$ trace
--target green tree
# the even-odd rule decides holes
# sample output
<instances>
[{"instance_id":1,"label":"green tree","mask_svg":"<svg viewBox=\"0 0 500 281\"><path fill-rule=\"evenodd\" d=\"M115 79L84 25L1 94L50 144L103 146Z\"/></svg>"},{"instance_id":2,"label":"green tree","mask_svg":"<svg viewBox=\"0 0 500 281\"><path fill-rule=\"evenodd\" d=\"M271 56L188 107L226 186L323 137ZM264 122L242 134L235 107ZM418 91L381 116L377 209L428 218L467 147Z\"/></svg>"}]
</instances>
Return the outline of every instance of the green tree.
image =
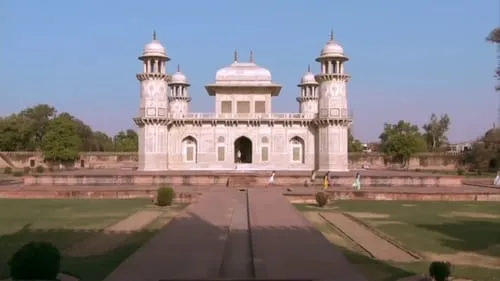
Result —
<instances>
[{"instance_id":1,"label":"green tree","mask_svg":"<svg viewBox=\"0 0 500 281\"><path fill-rule=\"evenodd\" d=\"M348 152L362 152L363 150L363 146L361 142L353 136L352 131L351 129L348 129Z\"/></svg>"},{"instance_id":2,"label":"green tree","mask_svg":"<svg viewBox=\"0 0 500 281\"><path fill-rule=\"evenodd\" d=\"M46 132L49 121L55 117L57 113L55 108L46 104L40 104L33 107L26 108L19 113L19 116L24 118L25 123L24 125L29 128L28 135L29 133L29 139L25 144L25 150L38 150L41 148L42 142L43 137Z\"/></svg>"},{"instance_id":3,"label":"green tree","mask_svg":"<svg viewBox=\"0 0 500 281\"><path fill-rule=\"evenodd\" d=\"M486 171L494 171L500 169L500 129L496 128L488 130L482 137L480 137L477 141L473 143L470 151L466 151L462 156L463 164L468 165L470 169Z\"/></svg>"},{"instance_id":4,"label":"green tree","mask_svg":"<svg viewBox=\"0 0 500 281\"><path fill-rule=\"evenodd\" d=\"M94 148L95 144L94 133L90 127L82 121L70 114L65 112L66 113L62 113L58 116L63 116L71 120L75 125L77 129L77 133L80 138L82 142L82 151L94 151L93 146Z\"/></svg>"},{"instance_id":5,"label":"green tree","mask_svg":"<svg viewBox=\"0 0 500 281\"><path fill-rule=\"evenodd\" d=\"M92 151L97 151L104 152L113 151L114 149L113 139L106 134L104 132L96 131L93 135L94 143L92 149Z\"/></svg>"},{"instance_id":6,"label":"green tree","mask_svg":"<svg viewBox=\"0 0 500 281\"><path fill-rule=\"evenodd\" d=\"M405 121L401 120L396 124L384 124L384 131L380 136L382 152L389 157L391 161L401 163L406 166L411 156L417 153L426 151L426 146L425 139L419 131L418 125L417 126Z\"/></svg>"},{"instance_id":7,"label":"green tree","mask_svg":"<svg viewBox=\"0 0 500 281\"><path fill-rule=\"evenodd\" d=\"M118 132L118 134L114 136L114 139L115 151L122 152L137 152L138 150L138 134L133 130L130 129L126 131L122 131Z\"/></svg>"},{"instance_id":8,"label":"green tree","mask_svg":"<svg viewBox=\"0 0 500 281\"><path fill-rule=\"evenodd\" d=\"M500 27L496 27L490 32L486 39L488 41L494 43L500 43Z\"/></svg>"},{"instance_id":9,"label":"green tree","mask_svg":"<svg viewBox=\"0 0 500 281\"><path fill-rule=\"evenodd\" d=\"M13 114L7 117L0 118L0 151L29 151L34 149L33 144L31 140L32 136L32 131L31 120L23 116L17 114Z\"/></svg>"},{"instance_id":10,"label":"green tree","mask_svg":"<svg viewBox=\"0 0 500 281\"><path fill-rule=\"evenodd\" d=\"M434 152L443 148L444 145L448 143L448 141L446 133L448 132L450 124L450 117L446 114L441 115L439 118L433 112L428 123L423 125L424 135L428 149L433 152Z\"/></svg>"},{"instance_id":11,"label":"green tree","mask_svg":"<svg viewBox=\"0 0 500 281\"><path fill-rule=\"evenodd\" d=\"M60 163L71 162L79 158L79 153L82 147L82 141L78 134L78 126L67 114L63 114L51 120L50 120L47 126L45 135L42 140L42 150L47 161Z\"/></svg>"},{"instance_id":12,"label":"green tree","mask_svg":"<svg viewBox=\"0 0 500 281\"><path fill-rule=\"evenodd\" d=\"M488 41L492 43L499 44L500 44L500 27L496 27L491 31L486 39ZM500 80L500 62L495 72L496 76L497 79ZM500 91L500 83L496 86L496 90L499 91ZM499 56L498 59L500 60L500 54L497 55Z\"/></svg>"}]
</instances>

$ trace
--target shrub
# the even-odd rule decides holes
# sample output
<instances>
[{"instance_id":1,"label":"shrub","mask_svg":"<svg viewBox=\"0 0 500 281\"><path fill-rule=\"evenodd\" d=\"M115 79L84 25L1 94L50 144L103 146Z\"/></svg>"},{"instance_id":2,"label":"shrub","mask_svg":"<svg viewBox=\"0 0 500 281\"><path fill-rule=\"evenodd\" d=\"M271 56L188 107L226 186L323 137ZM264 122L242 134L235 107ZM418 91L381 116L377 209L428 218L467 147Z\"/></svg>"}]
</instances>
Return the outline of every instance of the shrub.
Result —
<instances>
[{"instance_id":1,"label":"shrub","mask_svg":"<svg viewBox=\"0 0 500 281\"><path fill-rule=\"evenodd\" d=\"M45 169L44 168L43 166L39 165L38 165L35 170L36 170L37 173L43 173Z\"/></svg>"},{"instance_id":2,"label":"shrub","mask_svg":"<svg viewBox=\"0 0 500 281\"><path fill-rule=\"evenodd\" d=\"M465 174L465 170L464 169L460 167L461 168L457 168L456 173L461 176Z\"/></svg>"},{"instance_id":3,"label":"shrub","mask_svg":"<svg viewBox=\"0 0 500 281\"><path fill-rule=\"evenodd\" d=\"M4 170L4 174L12 174L13 171L11 167L5 167Z\"/></svg>"},{"instance_id":4,"label":"shrub","mask_svg":"<svg viewBox=\"0 0 500 281\"><path fill-rule=\"evenodd\" d=\"M31 172L31 168L29 167L24 167L23 172L24 170L24 174L29 174Z\"/></svg>"},{"instance_id":5,"label":"shrub","mask_svg":"<svg viewBox=\"0 0 500 281\"><path fill-rule=\"evenodd\" d=\"M316 192L315 198L316 202L319 207L321 207L325 206L328 202L328 195L326 193L322 192L318 192L317 194Z\"/></svg>"},{"instance_id":6,"label":"shrub","mask_svg":"<svg viewBox=\"0 0 500 281\"><path fill-rule=\"evenodd\" d=\"M429 275L436 281L446 281L449 276L451 275L450 264L451 263L445 262L435 262L437 261L430 263L429 271Z\"/></svg>"},{"instance_id":7,"label":"shrub","mask_svg":"<svg viewBox=\"0 0 500 281\"><path fill-rule=\"evenodd\" d=\"M175 196L175 193L172 187L168 186L161 186L158 190L156 201L156 204L159 206L168 206L172 205L173 200Z\"/></svg>"},{"instance_id":8,"label":"shrub","mask_svg":"<svg viewBox=\"0 0 500 281\"><path fill-rule=\"evenodd\" d=\"M14 171L12 174L13 176L18 177L24 176L24 172L22 171Z\"/></svg>"},{"instance_id":9,"label":"shrub","mask_svg":"<svg viewBox=\"0 0 500 281\"><path fill-rule=\"evenodd\" d=\"M10 272L11 278L14 280L57 280L57 276L60 270L60 264L61 256L59 250L51 244L46 242L30 242L19 249L11 258L9 262Z\"/></svg>"}]
</instances>

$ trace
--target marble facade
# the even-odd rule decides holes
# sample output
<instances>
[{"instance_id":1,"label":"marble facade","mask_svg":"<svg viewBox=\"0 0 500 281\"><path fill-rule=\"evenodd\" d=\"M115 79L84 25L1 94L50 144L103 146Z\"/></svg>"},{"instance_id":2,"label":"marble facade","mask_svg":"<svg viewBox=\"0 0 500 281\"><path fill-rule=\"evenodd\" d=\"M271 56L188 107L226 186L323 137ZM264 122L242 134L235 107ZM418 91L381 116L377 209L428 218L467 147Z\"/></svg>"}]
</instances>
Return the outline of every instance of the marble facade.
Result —
<instances>
[{"instance_id":1,"label":"marble facade","mask_svg":"<svg viewBox=\"0 0 500 281\"><path fill-rule=\"evenodd\" d=\"M133 119L139 128L139 171L191 170L299 170L348 171L347 143L348 131L351 121L348 111L346 85L350 77L344 70L344 64L348 59L344 54L343 48L331 37L316 60L320 63L321 72L314 75L309 68L298 84L300 91L298 98L300 113L272 113L272 98L280 94L281 86L273 82L270 71L256 64L251 53L249 62L240 62L235 52L233 63L217 71L215 82L205 87L209 95L215 97L216 113L190 113L189 106L191 99L188 92L189 84L187 78L178 68L176 73L168 75L165 67L169 59L164 48L154 34L153 41L147 44L140 59L143 63L143 72L136 75L141 85L139 117Z\"/></svg>"}]
</instances>

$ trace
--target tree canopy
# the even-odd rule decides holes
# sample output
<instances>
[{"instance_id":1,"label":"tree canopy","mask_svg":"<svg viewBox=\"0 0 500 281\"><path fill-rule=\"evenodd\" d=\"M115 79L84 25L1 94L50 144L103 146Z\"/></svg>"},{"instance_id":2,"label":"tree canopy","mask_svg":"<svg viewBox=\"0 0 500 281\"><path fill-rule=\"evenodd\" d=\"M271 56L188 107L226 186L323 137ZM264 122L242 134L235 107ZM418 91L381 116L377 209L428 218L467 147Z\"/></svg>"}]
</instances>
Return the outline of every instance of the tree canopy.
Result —
<instances>
[{"instance_id":1,"label":"tree canopy","mask_svg":"<svg viewBox=\"0 0 500 281\"><path fill-rule=\"evenodd\" d=\"M65 112L58 114L55 108L46 104L41 104L24 109L18 113L3 117L0 117L0 151L39 151L43 152L48 161L69 161L78 156L79 151L122 152L138 151L138 138L137 134L134 130L130 130L119 132L116 136L110 137L106 133L98 131L93 131L91 127L72 115Z\"/></svg>"},{"instance_id":2,"label":"tree canopy","mask_svg":"<svg viewBox=\"0 0 500 281\"><path fill-rule=\"evenodd\" d=\"M348 134L348 152L362 152L363 150L363 146L361 142L353 136L352 131L349 127Z\"/></svg>"},{"instance_id":3,"label":"tree canopy","mask_svg":"<svg viewBox=\"0 0 500 281\"><path fill-rule=\"evenodd\" d=\"M450 124L450 117L446 114L441 115L439 118L433 112L428 123L423 125L424 135L425 140L429 151L435 152L443 149L444 145L448 144L448 139L446 133L448 132Z\"/></svg>"},{"instance_id":4,"label":"tree canopy","mask_svg":"<svg viewBox=\"0 0 500 281\"><path fill-rule=\"evenodd\" d=\"M425 152L427 148L424 136L419 131L419 127L408 122L401 120L395 124L390 124L388 123L384 124L384 132L380 135L381 145L381 150L389 157L391 161L407 164L410 157L419 152Z\"/></svg>"}]
</instances>

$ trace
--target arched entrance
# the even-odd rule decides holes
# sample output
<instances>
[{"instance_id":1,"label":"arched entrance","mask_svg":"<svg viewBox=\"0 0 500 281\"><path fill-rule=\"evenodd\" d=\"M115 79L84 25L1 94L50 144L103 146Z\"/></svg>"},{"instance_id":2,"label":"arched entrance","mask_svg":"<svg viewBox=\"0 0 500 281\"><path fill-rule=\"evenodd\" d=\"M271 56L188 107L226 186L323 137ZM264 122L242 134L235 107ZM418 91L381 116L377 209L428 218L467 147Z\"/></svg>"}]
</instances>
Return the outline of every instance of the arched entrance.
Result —
<instances>
[{"instance_id":1,"label":"arched entrance","mask_svg":"<svg viewBox=\"0 0 500 281\"><path fill-rule=\"evenodd\" d=\"M234 143L234 150L235 156L234 154L235 163L252 163L252 142L249 138L242 136L238 138L237 138Z\"/></svg>"}]
</instances>

